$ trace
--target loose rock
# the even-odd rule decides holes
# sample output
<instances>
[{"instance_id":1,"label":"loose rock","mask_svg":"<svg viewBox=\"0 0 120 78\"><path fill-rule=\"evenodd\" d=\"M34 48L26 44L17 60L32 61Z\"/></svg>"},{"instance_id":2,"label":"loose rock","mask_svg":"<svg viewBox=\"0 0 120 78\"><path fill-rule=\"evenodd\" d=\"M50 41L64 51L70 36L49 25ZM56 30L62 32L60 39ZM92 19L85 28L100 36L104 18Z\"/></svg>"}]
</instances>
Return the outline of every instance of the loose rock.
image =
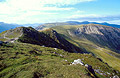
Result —
<instances>
[{"instance_id":1,"label":"loose rock","mask_svg":"<svg viewBox=\"0 0 120 78\"><path fill-rule=\"evenodd\" d=\"M80 60L82 59L76 59L78 60L74 60L74 63L73 61L72 65L81 64L83 67L84 63Z\"/></svg>"}]
</instances>

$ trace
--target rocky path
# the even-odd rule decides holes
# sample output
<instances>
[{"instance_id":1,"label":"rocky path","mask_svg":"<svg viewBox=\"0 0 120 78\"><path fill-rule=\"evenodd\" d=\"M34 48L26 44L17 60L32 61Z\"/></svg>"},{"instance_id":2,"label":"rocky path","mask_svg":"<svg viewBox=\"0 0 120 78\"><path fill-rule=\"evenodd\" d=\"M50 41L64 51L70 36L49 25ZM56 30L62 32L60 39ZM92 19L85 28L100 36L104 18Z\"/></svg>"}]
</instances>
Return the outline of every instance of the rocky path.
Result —
<instances>
[{"instance_id":1,"label":"rocky path","mask_svg":"<svg viewBox=\"0 0 120 78\"><path fill-rule=\"evenodd\" d=\"M10 38L6 37L7 33L7 31L3 36L4 39L8 39L7 40L6 42L10 42L13 43L17 40L20 38L18 37L20 37L24 34L22 34L15 38Z\"/></svg>"}]
</instances>

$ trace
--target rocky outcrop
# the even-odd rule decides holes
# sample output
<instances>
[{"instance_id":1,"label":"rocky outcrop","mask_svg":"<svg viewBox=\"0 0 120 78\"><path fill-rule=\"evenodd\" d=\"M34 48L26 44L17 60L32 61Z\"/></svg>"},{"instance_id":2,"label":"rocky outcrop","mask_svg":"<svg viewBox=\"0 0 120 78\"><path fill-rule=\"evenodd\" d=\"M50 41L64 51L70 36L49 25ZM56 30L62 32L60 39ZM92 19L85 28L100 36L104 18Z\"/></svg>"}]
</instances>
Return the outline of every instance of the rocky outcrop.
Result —
<instances>
[{"instance_id":1,"label":"rocky outcrop","mask_svg":"<svg viewBox=\"0 0 120 78\"><path fill-rule=\"evenodd\" d=\"M82 38L84 38L89 40L100 46L105 47L105 46L118 51L120 54L119 49L120 51L120 29L118 28L111 27L105 26L94 24L87 24L89 25L84 25L80 27L75 30L74 29L74 33L77 37Z\"/></svg>"},{"instance_id":2,"label":"rocky outcrop","mask_svg":"<svg viewBox=\"0 0 120 78\"><path fill-rule=\"evenodd\" d=\"M88 72L88 76L89 75L93 78L98 78L96 74L97 73L100 75L106 76L110 76L110 78L119 78L118 74L117 76L118 72L114 70L113 73L109 73L109 71L105 72L107 71L102 71L100 68L96 69L92 67L92 65L82 63L85 62L80 59L77 59L73 61L73 63L72 61L70 65L81 65L85 67L87 72ZM104 61L100 60L99 59L101 58L97 59L102 62ZM67 61L67 60L66 59L66 61ZM115 76L115 74L116 74L116 75Z\"/></svg>"},{"instance_id":3,"label":"rocky outcrop","mask_svg":"<svg viewBox=\"0 0 120 78\"><path fill-rule=\"evenodd\" d=\"M96 75L94 70L91 65L85 64L85 67L88 69L89 73L94 74L92 75L96 78L98 78Z\"/></svg>"},{"instance_id":4,"label":"rocky outcrop","mask_svg":"<svg viewBox=\"0 0 120 78\"><path fill-rule=\"evenodd\" d=\"M94 78L98 78L97 77L94 70L91 65L85 64L80 60L82 59L76 59L78 60L74 60L74 62L71 62L73 63L69 65L75 65L79 64L86 67L89 74L90 75Z\"/></svg>"}]
</instances>

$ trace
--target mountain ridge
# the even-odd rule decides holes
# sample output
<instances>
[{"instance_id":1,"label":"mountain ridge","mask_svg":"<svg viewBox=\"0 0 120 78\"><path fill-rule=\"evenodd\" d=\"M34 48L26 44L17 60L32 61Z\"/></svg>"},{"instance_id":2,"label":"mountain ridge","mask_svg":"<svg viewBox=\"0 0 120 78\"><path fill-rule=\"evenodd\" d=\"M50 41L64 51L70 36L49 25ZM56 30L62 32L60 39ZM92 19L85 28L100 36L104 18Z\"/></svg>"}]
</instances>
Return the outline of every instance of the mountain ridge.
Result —
<instances>
[{"instance_id":1,"label":"mountain ridge","mask_svg":"<svg viewBox=\"0 0 120 78\"><path fill-rule=\"evenodd\" d=\"M81 22L75 21L68 21L66 22L62 22L50 23L46 23L39 26L35 28L37 30L41 30L45 28L48 28L58 26L71 25L76 25L89 24L97 24L109 26L113 27L120 28L120 25L114 24L110 24L106 22L101 23L93 22L85 21Z\"/></svg>"},{"instance_id":2,"label":"mountain ridge","mask_svg":"<svg viewBox=\"0 0 120 78\"><path fill-rule=\"evenodd\" d=\"M113 34L115 34L119 33L119 29L117 32L117 28L102 25L94 24L86 24L88 25L62 26L58 26L51 28L38 31L31 27L18 27L14 29L8 30L1 33L0 34L0 40L7 41L6 43L1 43L0 47L0 60L3 62L0 62L0 77L19 77L23 78L26 76L30 78L34 78L45 77L52 78L63 77L67 78L74 77L83 77L87 78L91 77L95 78L118 77L120 76L119 70L120 72L120 62L119 64L120 59L119 57L120 55L96 44L94 43L99 43L94 39L98 39L101 40L98 35L105 35L105 33L110 33L107 31L112 31ZM114 35L117 38L118 35ZM110 34L106 34L109 35L112 37Z\"/></svg>"},{"instance_id":3,"label":"mountain ridge","mask_svg":"<svg viewBox=\"0 0 120 78\"><path fill-rule=\"evenodd\" d=\"M79 29L75 30L75 34L78 35L83 35L84 34L85 35L86 34L92 37L87 38L86 39L90 40L92 38L93 41L93 38L96 42L94 43L98 43L102 45L104 44L106 46L110 48L111 48L115 47L113 48L119 51L120 49L119 45L120 47L120 29L118 28L109 27L105 26L102 26L90 24L88 25L83 25L83 28L77 28Z\"/></svg>"},{"instance_id":4,"label":"mountain ridge","mask_svg":"<svg viewBox=\"0 0 120 78\"><path fill-rule=\"evenodd\" d=\"M57 29L55 30L59 31L61 30L62 32L62 28L63 28L67 29L66 32L69 35L73 37L78 37L78 39L86 39L95 43L96 44L100 45L101 46L105 46L110 48L113 49L113 48L119 52L117 53L120 53L119 51L120 47L119 49L120 43L120 28L111 27L103 25L95 24L88 24L84 25L80 25L66 26L60 26L57 28L62 27L61 29L57 30ZM53 29L55 28L54 26Z\"/></svg>"},{"instance_id":5,"label":"mountain ridge","mask_svg":"<svg viewBox=\"0 0 120 78\"><path fill-rule=\"evenodd\" d=\"M38 45L43 46L56 48L63 49L69 52L83 53L81 50L81 49L67 41L67 40L60 36L60 34L58 34L55 30L51 29L45 30L41 32L38 31L31 27L18 27L18 28L6 31L5 32L1 34L1 40L4 40L8 42L13 42L17 41L25 43L37 44ZM69 45L71 46L68 46Z\"/></svg>"},{"instance_id":6,"label":"mountain ridge","mask_svg":"<svg viewBox=\"0 0 120 78\"><path fill-rule=\"evenodd\" d=\"M115 69L119 69L120 71L120 62L117 61L120 61L120 54L119 50L120 40L119 42L120 38L120 29L118 28L111 27L102 25L94 24L90 24L86 25L78 25L68 26L70 25L65 26L61 26L51 27L59 33L65 36L62 36L67 39L70 42L79 47L80 47L88 52L92 52L96 57L99 57L109 64L111 66L115 68ZM114 46L115 44L116 46L116 47Z\"/></svg>"}]
</instances>

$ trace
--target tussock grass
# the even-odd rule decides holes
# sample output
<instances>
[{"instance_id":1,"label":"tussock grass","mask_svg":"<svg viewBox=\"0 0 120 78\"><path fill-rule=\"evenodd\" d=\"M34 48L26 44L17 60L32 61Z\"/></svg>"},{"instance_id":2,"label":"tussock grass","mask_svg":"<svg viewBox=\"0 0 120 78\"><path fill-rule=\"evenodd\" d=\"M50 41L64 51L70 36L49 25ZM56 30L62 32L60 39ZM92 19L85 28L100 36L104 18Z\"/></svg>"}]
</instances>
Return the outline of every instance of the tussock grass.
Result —
<instances>
[{"instance_id":1,"label":"tussock grass","mask_svg":"<svg viewBox=\"0 0 120 78\"><path fill-rule=\"evenodd\" d=\"M104 48L97 45L99 44L95 44L93 39L93 42L90 41L86 39L80 38L76 37L78 36L73 35L73 36L68 33L68 30L72 31L71 32L80 27L82 27L82 25L76 25L74 26L60 26L54 27L52 28L58 32L58 33L62 34L62 36L68 40L70 42L82 49L84 50L82 51L87 51L92 53L97 57L101 58L103 61L107 63L112 67L120 71L120 54L116 53L115 52L110 50L109 48ZM101 26L103 26L102 24Z\"/></svg>"},{"instance_id":2,"label":"tussock grass","mask_svg":"<svg viewBox=\"0 0 120 78\"><path fill-rule=\"evenodd\" d=\"M1 46L0 47L0 77L3 78L38 78L42 77L47 78L80 78L78 77L85 78L89 78L91 77L88 73L87 69L83 66L79 65L70 65L71 63L72 62L77 59L82 59L82 61L86 64L93 65L91 66L95 69L99 69L104 72L107 73L105 72L115 73L113 68L110 67L106 64L102 62L93 56L89 54L70 53L63 50L57 49L56 51L54 48L38 46L39 45L35 45L24 43L16 43L12 44L9 44ZM97 76L102 78L107 77L113 76L111 75L103 75L103 76L96 73ZM59 54L63 55L63 57L59 56ZM55 51L55 55L54 53ZM66 60L68 61L65 61Z\"/></svg>"}]
</instances>

